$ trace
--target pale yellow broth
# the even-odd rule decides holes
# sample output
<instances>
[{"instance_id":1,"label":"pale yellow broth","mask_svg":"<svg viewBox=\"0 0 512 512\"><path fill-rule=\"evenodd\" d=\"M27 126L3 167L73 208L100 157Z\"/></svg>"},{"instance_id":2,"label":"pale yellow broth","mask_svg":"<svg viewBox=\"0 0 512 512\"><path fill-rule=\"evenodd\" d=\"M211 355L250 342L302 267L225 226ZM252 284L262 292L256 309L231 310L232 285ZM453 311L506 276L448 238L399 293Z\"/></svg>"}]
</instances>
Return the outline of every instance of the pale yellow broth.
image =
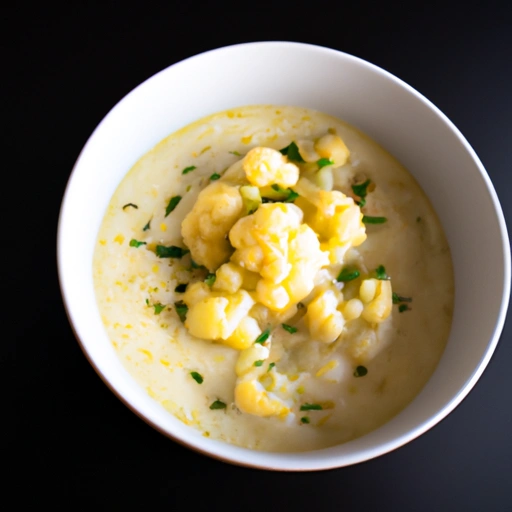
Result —
<instances>
[{"instance_id":1,"label":"pale yellow broth","mask_svg":"<svg viewBox=\"0 0 512 512\"><path fill-rule=\"evenodd\" d=\"M309 109L285 106L247 106L209 116L169 136L141 158L127 174L113 195L99 231L93 264L96 299L106 331L122 363L137 382L171 414L210 437L252 449L291 452L319 449L348 441L380 427L410 403L431 376L443 352L450 331L454 292L452 265L448 243L431 204L413 177L398 161L368 137L341 120ZM378 328L379 349L365 365L369 374L358 378L352 374L357 363L345 354L353 332L346 332L341 342L328 345L310 340L299 319L299 331L292 335L276 328L272 342L272 353L282 356L283 366L291 359L311 373L302 384L303 402L332 401L331 409L307 412L310 424L302 424L299 415L291 422L274 417L264 418L239 412L232 402L236 378L234 367L239 351L217 343L190 337L172 306L182 295L174 291L176 285L190 281L190 258L161 259L152 252L155 244L183 246L179 225L214 172L220 174L256 145L279 149L296 140L323 136L330 128L340 135L351 152L350 163L335 171L335 187L349 195L352 183L369 178L377 187L367 196L366 215L386 216L387 223L367 226L367 239L351 256L369 269L384 265L396 293L413 299L409 311L399 313L395 304L391 317ZM315 377L317 370L334 356L340 362L342 375L338 383ZM175 210L165 218L165 209L171 196L184 196ZM218 398L228 405L225 410L210 410L209 405ZM204 383L198 384L190 375L191 370L203 375ZM148 242L138 248L129 246L130 239ZM155 314L154 303L167 306L160 314ZM196 169L183 176L182 169L196 165Z\"/></svg>"}]
</instances>

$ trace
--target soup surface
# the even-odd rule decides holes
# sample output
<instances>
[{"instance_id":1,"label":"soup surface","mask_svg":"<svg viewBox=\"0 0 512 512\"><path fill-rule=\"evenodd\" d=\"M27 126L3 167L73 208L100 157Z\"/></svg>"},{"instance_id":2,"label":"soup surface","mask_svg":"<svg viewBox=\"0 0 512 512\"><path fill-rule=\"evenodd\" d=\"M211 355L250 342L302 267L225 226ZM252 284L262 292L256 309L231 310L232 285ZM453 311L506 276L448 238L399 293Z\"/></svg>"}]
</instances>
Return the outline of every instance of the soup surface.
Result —
<instances>
[{"instance_id":1,"label":"soup surface","mask_svg":"<svg viewBox=\"0 0 512 512\"><path fill-rule=\"evenodd\" d=\"M379 145L347 123L320 112L297 107L264 105L238 108L202 119L165 138L132 167L113 195L99 231L93 262L95 292L102 319L114 348L126 369L161 406L203 435L252 449L274 451L306 451L343 443L376 429L403 409L422 389L437 365L449 336L454 294L451 254L440 224L428 200L410 173Z\"/></svg>"}]
</instances>

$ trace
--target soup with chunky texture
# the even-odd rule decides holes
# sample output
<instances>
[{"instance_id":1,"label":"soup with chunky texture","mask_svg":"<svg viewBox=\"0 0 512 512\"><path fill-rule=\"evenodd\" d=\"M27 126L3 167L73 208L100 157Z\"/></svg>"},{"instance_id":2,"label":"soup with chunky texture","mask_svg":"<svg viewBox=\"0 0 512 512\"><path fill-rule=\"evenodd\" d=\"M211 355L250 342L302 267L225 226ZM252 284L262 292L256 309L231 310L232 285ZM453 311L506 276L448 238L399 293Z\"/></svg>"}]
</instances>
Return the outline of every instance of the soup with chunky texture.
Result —
<instances>
[{"instance_id":1,"label":"soup with chunky texture","mask_svg":"<svg viewBox=\"0 0 512 512\"><path fill-rule=\"evenodd\" d=\"M368 433L391 419L419 393L438 364L450 331L454 291L450 251L438 219L423 191L408 171L376 143L347 123L321 112L298 107L262 105L237 108L204 118L167 137L136 163L115 191L100 227L93 263L95 292L102 319L114 348L129 373L168 411L203 435L252 449L274 451L304 451L336 445Z\"/></svg>"}]
</instances>

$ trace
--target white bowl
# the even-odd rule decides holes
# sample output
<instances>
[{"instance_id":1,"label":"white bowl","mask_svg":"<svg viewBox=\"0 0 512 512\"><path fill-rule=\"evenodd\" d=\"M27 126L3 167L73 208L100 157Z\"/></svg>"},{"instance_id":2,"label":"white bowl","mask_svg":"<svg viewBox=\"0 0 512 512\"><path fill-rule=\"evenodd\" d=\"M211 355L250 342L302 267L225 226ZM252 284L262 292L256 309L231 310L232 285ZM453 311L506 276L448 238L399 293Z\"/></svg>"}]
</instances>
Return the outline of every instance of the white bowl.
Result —
<instances>
[{"instance_id":1,"label":"white bowl","mask_svg":"<svg viewBox=\"0 0 512 512\"><path fill-rule=\"evenodd\" d=\"M391 74L365 61L342 52L313 45L289 42L256 42L217 49L190 58L166 68L134 89L109 112L90 137L78 158L70 177L61 208L58 230L58 266L61 289L70 322L86 356L103 380L125 404L155 428L177 441L203 453L232 463L268 469L296 471L334 468L365 461L395 449L421 435L449 414L473 388L491 358L502 330L510 294L510 246L501 207L486 171L470 145L448 118L418 92ZM375 139L408 168L428 195L441 221L450 245L455 271L455 307L450 338L437 369L423 390L407 408L382 427L360 438L332 448L296 454L269 453L250 450L206 438L174 417L148 395L125 370L108 339L97 308L92 279L92 259L97 233L110 198L125 174L138 159L168 134L200 118L218 111L249 104L291 104L324 111L351 123Z\"/></svg>"}]
</instances>

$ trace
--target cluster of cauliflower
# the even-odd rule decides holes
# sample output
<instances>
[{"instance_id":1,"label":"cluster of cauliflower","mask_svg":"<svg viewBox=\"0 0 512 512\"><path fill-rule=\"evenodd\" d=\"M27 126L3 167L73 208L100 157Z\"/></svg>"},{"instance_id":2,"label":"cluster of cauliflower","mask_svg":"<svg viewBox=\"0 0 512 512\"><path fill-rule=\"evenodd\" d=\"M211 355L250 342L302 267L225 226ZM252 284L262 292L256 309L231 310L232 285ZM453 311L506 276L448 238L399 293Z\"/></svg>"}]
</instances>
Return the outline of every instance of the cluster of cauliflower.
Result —
<instances>
[{"instance_id":1,"label":"cluster of cauliflower","mask_svg":"<svg viewBox=\"0 0 512 512\"><path fill-rule=\"evenodd\" d=\"M235 403L241 411L260 416L290 417L293 404L271 391L279 380L279 387L297 386L269 364L273 328L279 324L293 318L304 301L307 305L304 321L313 340L330 344L339 339L348 323L359 318L374 326L387 318L393 305L390 281L371 278L361 280L358 296L345 300L341 287L318 285L318 277L322 269L343 268L344 256L351 247L356 247L365 241L366 233L361 210L351 197L332 189L332 170L345 164L350 154L341 138L330 133L315 141L297 141L302 163L294 163L279 151L265 147L255 147L243 158L240 170L243 179L230 180L228 171L223 179L211 183L201 191L194 206L182 223L182 236L194 262L205 267L216 278L212 285L199 281L188 286L183 299L188 308L185 326L195 337L222 343L240 351L236 369ZM301 175L301 166L310 167L322 159L324 164L317 170L315 179Z\"/></svg>"}]
</instances>

